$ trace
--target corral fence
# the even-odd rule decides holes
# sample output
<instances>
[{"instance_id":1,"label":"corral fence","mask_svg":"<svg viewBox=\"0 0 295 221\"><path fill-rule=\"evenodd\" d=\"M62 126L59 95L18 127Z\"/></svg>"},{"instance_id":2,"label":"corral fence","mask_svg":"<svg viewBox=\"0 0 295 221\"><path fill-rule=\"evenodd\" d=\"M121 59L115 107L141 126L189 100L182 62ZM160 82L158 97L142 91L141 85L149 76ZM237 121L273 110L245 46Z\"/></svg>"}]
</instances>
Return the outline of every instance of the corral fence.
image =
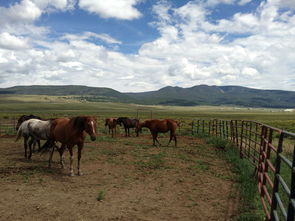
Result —
<instances>
[{"instance_id":1,"label":"corral fence","mask_svg":"<svg viewBox=\"0 0 295 221\"><path fill-rule=\"evenodd\" d=\"M238 120L195 120L192 124L192 134L204 134L230 140L233 143L239 148L240 157L248 159L254 167L257 176L258 190L265 214L265 220L279 220L294 221L295 211L295 134L254 121Z\"/></svg>"}]
</instances>

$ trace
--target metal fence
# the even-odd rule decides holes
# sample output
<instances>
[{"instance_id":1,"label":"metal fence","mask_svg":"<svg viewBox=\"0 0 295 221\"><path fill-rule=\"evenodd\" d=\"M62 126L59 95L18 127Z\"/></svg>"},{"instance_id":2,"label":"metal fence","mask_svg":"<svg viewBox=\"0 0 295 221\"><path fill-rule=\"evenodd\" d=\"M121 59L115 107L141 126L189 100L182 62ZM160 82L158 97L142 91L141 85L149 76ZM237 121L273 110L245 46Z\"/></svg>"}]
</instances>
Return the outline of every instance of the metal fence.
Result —
<instances>
[{"instance_id":1,"label":"metal fence","mask_svg":"<svg viewBox=\"0 0 295 221\"><path fill-rule=\"evenodd\" d=\"M265 214L265 220L281 220L294 221L295 213L295 134L254 121L236 120L215 120L195 120L192 124L192 134L205 134L231 140L239 149L240 157L248 159L254 167L257 175L258 191Z\"/></svg>"}]
</instances>

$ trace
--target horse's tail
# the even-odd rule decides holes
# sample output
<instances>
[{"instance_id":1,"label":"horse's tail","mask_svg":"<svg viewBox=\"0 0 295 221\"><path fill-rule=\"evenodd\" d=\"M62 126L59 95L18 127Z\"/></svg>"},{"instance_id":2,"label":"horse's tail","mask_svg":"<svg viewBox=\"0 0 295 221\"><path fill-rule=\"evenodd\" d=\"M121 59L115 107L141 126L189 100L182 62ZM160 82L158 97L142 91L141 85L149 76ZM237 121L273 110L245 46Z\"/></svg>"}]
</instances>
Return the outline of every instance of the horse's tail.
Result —
<instances>
[{"instance_id":1,"label":"horse's tail","mask_svg":"<svg viewBox=\"0 0 295 221\"><path fill-rule=\"evenodd\" d=\"M38 151L39 152L41 152L41 154L45 152L48 152L49 150L52 146L54 142L52 141L54 140L48 139L42 146Z\"/></svg>"},{"instance_id":2,"label":"horse's tail","mask_svg":"<svg viewBox=\"0 0 295 221\"><path fill-rule=\"evenodd\" d=\"M18 129L16 138L15 142L19 140L22 134L22 127L18 127L20 128Z\"/></svg>"}]
</instances>

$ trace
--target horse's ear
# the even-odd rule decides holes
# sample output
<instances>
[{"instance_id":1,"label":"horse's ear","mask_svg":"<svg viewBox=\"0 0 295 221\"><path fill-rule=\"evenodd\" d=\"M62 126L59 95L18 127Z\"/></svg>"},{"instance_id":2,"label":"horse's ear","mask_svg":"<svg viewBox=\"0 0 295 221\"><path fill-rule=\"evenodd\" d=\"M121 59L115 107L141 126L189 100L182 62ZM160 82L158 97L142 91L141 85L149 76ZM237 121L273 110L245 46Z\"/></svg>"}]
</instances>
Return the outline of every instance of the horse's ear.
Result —
<instances>
[{"instance_id":1,"label":"horse's ear","mask_svg":"<svg viewBox=\"0 0 295 221\"><path fill-rule=\"evenodd\" d=\"M85 128L84 124L85 120L85 117L75 117L74 120L74 127L80 130L84 130Z\"/></svg>"}]
</instances>

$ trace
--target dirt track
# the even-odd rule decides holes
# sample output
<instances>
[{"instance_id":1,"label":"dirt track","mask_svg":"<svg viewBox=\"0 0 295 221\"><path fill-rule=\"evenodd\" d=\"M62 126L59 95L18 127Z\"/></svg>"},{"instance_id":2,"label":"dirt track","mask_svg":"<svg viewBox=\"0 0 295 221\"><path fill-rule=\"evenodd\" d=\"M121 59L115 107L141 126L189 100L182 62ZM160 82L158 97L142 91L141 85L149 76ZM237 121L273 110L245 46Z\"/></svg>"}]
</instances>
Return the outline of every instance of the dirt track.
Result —
<instances>
[{"instance_id":1,"label":"dirt track","mask_svg":"<svg viewBox=\"0 0 295 221\"><path fill-rule=\"evenodd\" d=\"M68 177L68 169L62 170L57 162L58 154L54 155L53 169L47 169L48 154L40 155L36 153L32 155L32 161L25 160L23 156L24 152L21 142L15 143L13 138L0 138L0 187L1 191L0 220L129 220L229 220L236 215L237 199L236 191L231 180L232 175L227 164L217 156L217 151L195 138L189 137L179 137L179 148L161 146L161 148L151 146L151 138L147 134L138 138L134 137L126 138L121 136L115 139L105 136L100 136L99 140L94 143L87 142L83 150L82 161L83 176ZM65 157L65 164L67 169L69 163L67 151ZM164 143L168 142L168 137L161 137L160 142Z\"/></svg>"}]
</instances>

